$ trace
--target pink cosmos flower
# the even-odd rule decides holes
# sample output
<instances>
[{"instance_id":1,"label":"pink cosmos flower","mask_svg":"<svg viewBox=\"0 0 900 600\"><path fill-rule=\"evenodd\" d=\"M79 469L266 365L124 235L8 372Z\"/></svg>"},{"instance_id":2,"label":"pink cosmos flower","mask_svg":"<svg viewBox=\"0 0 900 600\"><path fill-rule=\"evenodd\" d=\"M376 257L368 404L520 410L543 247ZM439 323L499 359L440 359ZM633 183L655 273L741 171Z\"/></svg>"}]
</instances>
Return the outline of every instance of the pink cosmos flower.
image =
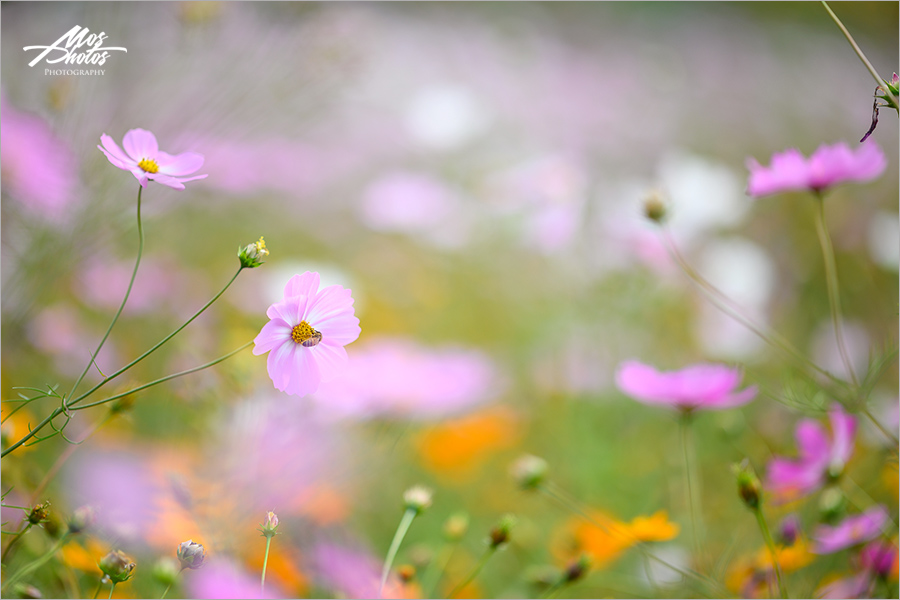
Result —
<instances>
[{"instance_id":1,"label":"pink cosmos flower","mask_svg":"<svg viewBox=\"0 0 900 600\"><path fill-rule=\"evenodd\" d=\"M766 488L784 501L811 493L823 485L829 477L834 477L840 474L852 453L856 427L856 419L846 413L838 403L828 412L833 436L830 440L823 426L816 421L807 419L800 422L795 431L799 457L795 460L778 457L773 458L768 465L766 483Z\"/></svg>"},{"instance_id":2,"label":"pink cosmos flower","mask_svg":"<svg viewBox=\"0 0 900 600\"><path fill-rule=\"evenodd\" d=\"M258 577L248 573L235 563L226 559L212 558L203 568L191 573L191 576L185 579L191 598L212 599L266 599L284 597L275 589L273 582L267 581L265 591L262 591Z\"/></svg>"},{"instance_id":3,"label":"pink cosmos flower","mask_svg":"<svg viewBox=\"0 0 900 600\"><path fill-rule=\"evenodd\" d=\"M652 367L636 361L627 361L619 366L615 377L617 387L624 393L645 404L670 406L688 413L696 409L711 410L725 409L743 405L751 401L755 396L757 391L755 385L736 392L742 376L741 371L723 365L709 364L693 365L679 371L660 372Z\"/></svg>"},{"instance_id":4,"label":"pink cosmos flower","mask_svg":"<svg viewBox=\"0 0 900 600\"><path fill-rule=\"evenodd\" d=\"M865 182L878 177L887 166L887 159L877 145L872 141L861 145L855 152L844 143L839 143L831 146L821 145L807 160L796 148L772 155L770 167L764 167L751 157L747 161L747 166L750 171L747 193L754 198L791 190L808 190L820 192L832 186L848 181Z\"/></svg>"},{"instance_id":5,"label":"pink cosmos flower","mask_svg":"<svg viewBox=\"0 0 900 600\"><path fill-rule=\"evenodd\" d=\"M270 319L255 339L254 354L259 355L269 352L267 363L268 372L276 388L289 394L303 396L315 392L321 382L331 380L341 373L347 361L347 354L343 347L357 339L361 331L358 319L354 315L352 292L336 284L318 291L320 279L317 272L308 272L292 277L284 289L284 300L268 307L267 315Z\"/></svg>"},{"instance_id":6,"label":"pink cosmos flower","mask_svg":"<svg viewBox=\"0 0 900 600\"><path fill-rule=\"evenodd\" d=\"M98 146L112 164L121 169L129 171L137 178L142 187L146 187L150 179L177 190L183 190L185 182L206 178L206 174L189 177L183 177L199 170L204 162L203 155L191 152L186 152L174 156L159 150L157 140L151 132L141 129L132 129L126 133L123 140L124 153L111 137L105 134L101 136L102 146Z\"/></svg>"},{"instance_id":7,"label":"pink cosmos flower","mask_svg":"<svg viewBox=\"0 0 900 600\"><path fill-rule=\"evenodd\" d=\"M859 556L860 565L863 569L880 577L887 577L890 573L898 558L898 549L893 543L882 540L875 540L864 547Z\"/></svg>"},{"instance_id":8,"label":"pink cosmos flower","mask_svg":"<svg viewBox=\"0 0 900 600\"><path fill-rule=\"evenodd\" d=\"M878 537L889 518L886 508L881 504L860 514L847 517L837 526L819 525L812 536L815 542L813 551L818 554L830 554L873 539Z\"/></svg>"}]
</instances>

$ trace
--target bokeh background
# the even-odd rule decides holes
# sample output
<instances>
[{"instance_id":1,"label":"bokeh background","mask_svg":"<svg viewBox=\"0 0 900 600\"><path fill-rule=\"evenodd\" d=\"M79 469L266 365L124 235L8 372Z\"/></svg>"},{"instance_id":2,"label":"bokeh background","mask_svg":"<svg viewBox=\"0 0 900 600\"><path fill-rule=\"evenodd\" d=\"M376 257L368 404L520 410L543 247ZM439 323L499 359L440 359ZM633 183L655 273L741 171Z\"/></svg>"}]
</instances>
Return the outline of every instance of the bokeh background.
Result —
<instances>
[{"instance_id":1,"label":"bokeh background","mask_svg":"<svg viewBox=\"0 0 900 600\"><path fill-rule=\"evenodd\" d=\"M257 580L265 542L255 529L270 509L282 522L270 559L269 593L286 596L368 596L402 512L402 491L419 482L435 490L433 507L415 521L397 559L423 570L441 554L443 520L460 510L470 514L471 528L452 556L435 593L444 595L480 558L488 530L506 512L519 518L509 549L495 556L467 594L488 597L534 597L545 566L563 567L579 548L594 545L595 570L565 592L578 597L680 596L695 593L673 573L646 568L639 553L616 549L545 497L520 491L508 475L509 463L526 451L548 460L553 480L586 505L622 521L663 510L681 532L655 549L675 565L693 564L676 414L634 403L612 385L616 365L632 357L670 370L706 360L744 366L745 382L760 385L760 398L744 408L699 416L695 429L710 572L740 595L742 566L763 547L755 522L737 498L729 464L748 457L760 473L772 454L793 455L793 427L802 416L820 417L831 400L782 356L706 302L670 258L640 206L652 188L668 199L671 232L688 260L756 319L780 332L821 366L843 373L833 338L811 199L800 193L753 200L744 194L748 156L767 164L771 153L795 146L808 156L820 143L856 142L870 125L874 82L819 3L91 3L3 3L2 9L2 399L16 398L15 386L72 385L121 300L136 252L135 178L111 165L96 147L103 132L120 141L129 128L149 128L167 152L199 151L209 177L178 192L152 184L142 196L146 249L132 296L97 365L105 373L129 362L200 307L234 274L237 248L264 235L271 254L264 267L244 272L222 299L170 343L109 387L115 392L216 358L254 338L290 276L310 269L352 290L363 333L351 346L348 378L302 400L274 391L262 358L245 352L211 369L136 394L132 405L76 447L58 437L17 451L2 464L6 503L24 504L62 453L68 458L37 500L50 499L55 522L86 502L99 507L98 526L65 549L30 581L49 596L90 596L99 580L96 559L115 546L137 559L136 578L116 588L117 597L160 597L151 566L187 538L203 542L211 556L203 570L183 573L173 595L216 596L212 581L237 591ZM886 365L872 381L872 410L896 432L897 423L898 191L896 115L885 110L873 138L889 157L889 169L875 182L838 188L827 199L852 357L861 375L879 360ZM23 46L51 43L75 24L108 34L107 45L128 47L108 59L103 76L46 76ZM832 5L883 77L898 68L897 3L838 1ZM850 473L867 495L897 514L897 451L863 423ZM799 596L851 569L847 553L798 568L789 577ZM4 445L57 405L50 399L31 405L3 424ZM47 550L54 521L22 538L13 567ZM108 414L102 407L76 413L65 433L78 441ZM813 521L816 499L798 507L770 507L772 524L794 509ZM15 530L22 513L3 509L4 530ZM418 579L390 593L417 594Z\"/></svg>"}]
</instances>

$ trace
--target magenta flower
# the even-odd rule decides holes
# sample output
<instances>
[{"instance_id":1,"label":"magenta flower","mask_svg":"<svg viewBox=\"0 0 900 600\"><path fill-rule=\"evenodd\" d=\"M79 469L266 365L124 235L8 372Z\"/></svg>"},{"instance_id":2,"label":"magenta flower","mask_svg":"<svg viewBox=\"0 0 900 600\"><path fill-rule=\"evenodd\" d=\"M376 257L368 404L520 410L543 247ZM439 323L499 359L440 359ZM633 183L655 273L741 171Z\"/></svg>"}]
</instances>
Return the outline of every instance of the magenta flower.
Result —
<instances>
[{"instance_id":1,"label":"magenta flower","mask_svg":"<svg viewBox=\"0 0 900 600\"><path fill-rule=\"evenodd\" d=\"M270 320L255 339L254 354L259 355L269 352L267 363L268 372L276 388L289 394L303 396L315 392L321 382L333 379L342 371L347 361L347 354L343 347L357 339L361 331L358 318L354 316L353 301L350 290L334 284L318 292L320 279L318 273L306 271L303 275L294 275L285 287L283 301L271 305L266 312Z\"/></svg>"},{"instance_id":2,"label":"magenta flower","mask_svg":"<svg viewBox=\"0 0 900 600\"><path fill-rule=\"evenodd\" d=\"M112 164L121 169L129 171L137 178L142 187L146 187L149 179L178 190L183 190L185 182L206 178L207 174L183 177L195 172L201 168L204 162L203 155L191 152L186 152L174 156L159 150L157 140L151 132L141 129L132 129L126 133L123 140L124 153L111 137L105 134L101 136L102 146L98 146Z\"/></svg>"},{"instance_id":3,"label":"magenta flower","mask_svg":"<svg viewBox=\"0 0 900 600\"><path fill-rule=\"evenodd\" d=\"M670 406L688 412L698 409L709 410L725 409L743 405L752 400L756 394L756 387L752 386L740 391L736 391L742 377L741 371L723 365L707 364L693 365L679 371L660 372L652 367L636 361L627 361L619 366L615 376L617 387L624 393L645 404Z\"/></svg>"},{"instance_id":4,"label":"magenta flower","mask_svg":"<svg viewBox=\"0 0 900 600\"><path fill-rule=\"evenodd\" d=\"M795 431L799 457L795 461L777 456L770 461L767 469L766 488L784 501L811 493L823 485L831 477L838 477L852 453L856 427L856 419L845 413L839 404L835 404L829 412L832 432L832 436L830 440L823 426L815 420L804 420L799 423Z\"/></svg>"},{"instance_id":5,"label":"magenta flower","mask_svg":"<svg viewBox=\"0 0 900 600\"><path fill-rule=\"evenodd\" d=\"M842 522L835 526L819 525L814 532L813 537L815 543L813 551L818 554L830 554L873 539L879 536L889 518L886 508L881 504L858 515L846 517Z\"/></svg>"},{"instance_id":6,"label":"magenta flower","mask_svg":"<svg viewBox=\"0 0 900 600\"><path fill-rule=\"evenodd\" d=\"M772 155L770 167L764 167L751 157L747 161L747 166L750 171L747 193L754 198L791 190L810 190L818 193L830 187L848 181L865 182L878 177L887 166L887 160L879 147L871 141L862 145L855 151L842 142L831 146L821 145L807 160L796 148Z\"/></svg>"},{"instance_id":7,"label":"magenta flower","mask_svg":"<svg viewBox=\"0 0 900 600\"><path fill-rule=\"evenodd\" d=\"M890 573L897 559L898 553L898 549L893 543L883 540L875 540L864 547L860 553L859 558L860 563L863 569L880 577L887 577Z\"/></svg>"}]
</instances>

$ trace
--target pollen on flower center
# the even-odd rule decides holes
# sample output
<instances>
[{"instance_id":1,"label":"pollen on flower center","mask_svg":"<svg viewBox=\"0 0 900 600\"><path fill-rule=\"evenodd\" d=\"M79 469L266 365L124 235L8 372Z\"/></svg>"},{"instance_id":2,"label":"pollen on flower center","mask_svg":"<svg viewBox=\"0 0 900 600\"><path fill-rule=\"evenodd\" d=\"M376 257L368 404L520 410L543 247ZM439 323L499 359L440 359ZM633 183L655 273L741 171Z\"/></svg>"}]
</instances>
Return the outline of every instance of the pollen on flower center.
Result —
<instances>
[{"instance_id":1,"label":"pollen on flower center","mask_svg":"<svg viewBox=\"0 0 900 600\"><path fill-rule=\"evenodd\" d=\"M155 160L144 158L138 163L139 167L146 172L154 174L159 171L159 167Z\"/></svg>"},{"instance_id":2,"label":"pollen on flower center","mask_svg":"<svg viewBox=\"0 0 900 600\"><path fill-rule=\"evenodd\" d=\"M296 343L301 344L306 347L311 347L316 345L322 340L322 334L316 330L305 321L301 321L300 323L292 328L291 335L291 339Z\"/></svg>"}]
</instances>

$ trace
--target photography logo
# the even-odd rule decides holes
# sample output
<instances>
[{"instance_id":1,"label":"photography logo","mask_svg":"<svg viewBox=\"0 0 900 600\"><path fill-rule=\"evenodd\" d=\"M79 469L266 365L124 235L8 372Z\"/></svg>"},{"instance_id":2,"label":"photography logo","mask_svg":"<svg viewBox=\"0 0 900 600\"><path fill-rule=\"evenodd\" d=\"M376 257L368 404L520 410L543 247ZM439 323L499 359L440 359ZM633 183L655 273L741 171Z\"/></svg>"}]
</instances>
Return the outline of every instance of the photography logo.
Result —
<instances>
[{"instance_id":1,"label":"photography logo","mask_svg":"<svg viewBox=\"0 0 900 600\"><path fill-rule=\"evenodd\" d=\"M61 63L67 65L102 66L110 57L110 52L117 51L127 52L126 47L104 47L102 43L108 39L104 31L97 34L90 33L89 29L76 25L50 46L25 46L23 51L38 50L42 51L28 64L31 68L44 59L49 66ZM82 69L74 68L58 69L45 68L44 75L104 75L105 69Z\"/></svg>"}]
</instances>

